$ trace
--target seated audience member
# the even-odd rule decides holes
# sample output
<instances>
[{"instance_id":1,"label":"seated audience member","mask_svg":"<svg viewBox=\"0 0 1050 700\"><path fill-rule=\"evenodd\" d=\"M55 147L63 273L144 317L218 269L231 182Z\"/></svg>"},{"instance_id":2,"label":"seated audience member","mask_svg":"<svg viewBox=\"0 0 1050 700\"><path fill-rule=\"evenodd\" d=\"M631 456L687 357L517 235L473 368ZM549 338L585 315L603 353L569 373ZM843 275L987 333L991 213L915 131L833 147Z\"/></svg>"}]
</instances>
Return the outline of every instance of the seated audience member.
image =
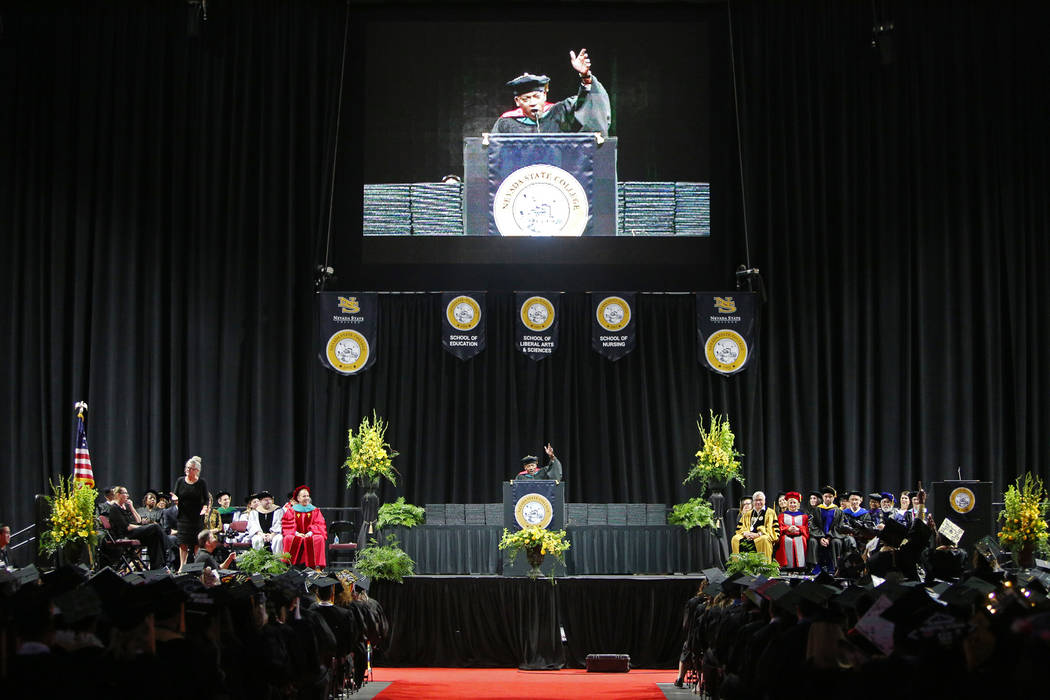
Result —
<instances>
[{"instance_id":1,"label":"seated audience member","mask_svg":"<svg viewBox=\"0 0 1050 700\"><path fill-rule=\"evenodd\" d=\"M291 555L290 565L303 564L312 568L323 568L326 564L327 526L321 511L311 503L311 495L308 487L304 485L296 488L292 493L295 504L290 508L284 510L282 518L282 548Z\"/></svg>"},{"instance_id":2,"label":"seated audience member","mask_svg":"<svg viewBox=\"0 0 1050 700\"><path fill-rule=\"evenodd\" d=\"M736 516L736 522L733 524L734 530L739 527L740 521L744 514L748 512L752 509L752 497L746 496L739 501L739 510Z\"/></svg>"},{"instance_id":3,"label":"seated audience member","mask_svg":"<svg viewBox=\"0 0 1050 700\"><path fill-rule=\"evenodd\" d=\"M904 514L911 506L909 491L903 491L900 493L899 512L899 519L903 520Z\"/></svg>"},{"instance_id":4,"label":"seated audience member","mask_svg":"<svg viewBox=\"0 0 1050 700\"><path fill-rule=\"evenodd\" d=\"M867 509L870 514L872 514L874 520L876 519L876 515L880 508L880 504L882 496L881 493L872 492L867 495L868 501Z\"/></svg>"},{"instance_id":5,"label":"seated audience member","mask_svg":"<svg viewBox=\"0 0 1050 700\"><path fill-rule=\"evenodd\" d=\"M904 522L906 526L910 527L918 517L920 510L923 512L923 519L927 524L932 526L934 522L933 514L925 505L925 491L911 491L909 495L911 506L909 510L904 513Z\"/></svg>"},{"instance_id":6,"label":"seated audience member","mask_svg":"<svg viewBox=\"0 0 1050 700\"><path fill-rule=\"evenodd\" d=\"M779 514L784 512L788 507L786 492L781 492L777 494L776 503L776 508L775 512L779 517Z\"/></svg>"},{"instance_id":7,"label":"seated audience member","mask_svg":"<svg viewBox=\"0 0 1050 700\"><path fill-rule=\"evenodd\" d=\"M149 555L150 569L162 569L166 564L164 553L164 539L162 530L158 524L143 521L129 500L127 487L122 486L114 486L114 503L110 505L108 514L110 521L110 530L115 538L130 538L138 540L146 547Z\"/></svg>"},{"instance_id":8,"label":"seated audience member","mask_svg":"<svg viewBox=\"0 0 1050 700\"><path fill-rule=\"evenodd\" d=\"M260 549L264 546L269 547L274 554L280 554L283 550L283 536L282 532L284 511L274 503L273 495L267 491L262 491L253 499L257 505L248 515L248 524L246 534L254 549Z\"/></svg>"},{"instance_id":9,"label":"seated audience member","mask_svg":"<svg viewBox=\"0 0 1050 700\"><path fill-rule=\"evenodd\" d=\"M835 504L837 494L834 488L829 485L821 489L821 501L816 507L816 514L810 521L810 541L814 554L815 565L813 572L818 570L834 573L837 560L841 547L841 539L837 548L835 544L836 539L833 533L833 525L839 510Z\"/></svg>"},{"instance_id":10,"label":"seated audience member","mask_svg":"<svg viewBox=\"0 0 1050 700\"><path fill-rule=\"evenodd\" d=\"M147 522L155 523L159 523L162 513L162 509L158 507L159 493L153 489L146 491L142 499L142 506L137 510L141 519Z\"/></svg>"},{"instance_id":11,"label":"seated audience member","mask_svg":"<svg viewBox=\"0 0 1050 700\"><path fill-rule=\"evenodd\" d=\"M875 534L874 524L868 511L861 506L863 495L858 491L850 491L849 496L849 506L839 511L838 522L833 525L833 534L841 540L840 550L847 552L856 549L862 549Z\"/></svg>"},{"instance_id":12,"label":"seated audience member","mask_svg":"<svg viewBox=\"0 0 1050 700\"><path fill-rule=\"evenodd\" d=\"M215 499L217 505L215 509L219 515L222 524L225 530L233 520L239 509L232 506L232 498L230 493L226 491L222 491L218 493Z\"/></svg>"},{"instance_id":13,"label":"seated audience member","mask_svg":"<svg viewBox=\"0 0 1050 700\"><path fill-rule=\"evenodd\" d=\"M234 515L233 521L238 521L243 520L245 521L249 520L251 512L258 506L259 498L257 494L251 494L245 498L245 507Z\"/></svg>"},{"instance_id":14,"label":"seated audience member","mask_svg":"<svg viewBox=\"0 0 1050 700\"><path fill-rule=\"evenodd\" d=\"M9 545L11 538L11 531L10 526L5 523L0 522L0 567L11 567Z\"/></svg>"},{"instance_id":15,"label":"seated audience member","mask_svg":"<svg viewBox=\"0 0 1050 700\"><path fill-rule=\"evenodd\" d=\"M787 504L786 510L778 516L779 521L780 545L777 551L777 560L782 569L795 570L803 570L806 566L806 553L808 545L809 531L809 516L800 510L801 495L797 492L789 492L784 496Z\"/></svg>"},{"instance_id":16,"label":"seated audience member","mask_svg":"<svg viewBox=\"0 0 1050 700\"><path fill-rule=\"evenodd\" d=\"M206 567L210 567L215 573L222 569L229 569L235 560L235 553L231 552L220 564L216 557L216 553L220 544L214 532L208 528L199 533L198 538L198 551L192 563L203 563Z\"/></svg>"},{"instance_id":17,"label":"seated audience member","mask_svg":"<svg viewBox=\"0 0 1050 700\"><path fill-rule=\"evenodd\" d=\"M732 538L732 553L739 553L743 551L756 551L762 554L767 561L771 561L774 542L778 540L779 536L776 516L772 508L767 508L765 504L765 494L757 490L752 497L752 510L746 514L742 514L736 534Z\"/></svg>"},{"instance_id":18,"label":"seated audience member","mask_svg":"<svg viewBox=\"0 0 1050 700\"><path fill-rule=\"evenodd\" d=\"M888 492L882 492L879 505L879 509L874 518L876 522L876 528L881 531L884 527L885 520L891 519L899 521L898 512L895 507L895 499L892 493Z\"/></svg>"}]
</instances>

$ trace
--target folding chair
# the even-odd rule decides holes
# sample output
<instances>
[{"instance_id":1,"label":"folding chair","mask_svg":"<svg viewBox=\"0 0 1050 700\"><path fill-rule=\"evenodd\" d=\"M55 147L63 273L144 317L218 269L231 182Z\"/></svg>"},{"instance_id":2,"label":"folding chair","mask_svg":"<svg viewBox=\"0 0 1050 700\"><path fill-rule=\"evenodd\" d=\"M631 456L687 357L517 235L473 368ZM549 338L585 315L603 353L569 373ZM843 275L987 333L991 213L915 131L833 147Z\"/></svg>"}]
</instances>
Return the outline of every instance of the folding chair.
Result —
<instances>
[{"instance_id":1,"label":"folding chair","mask_svg":"<svg viewBox=\"0 0 1050 700\"><path fill-rule=\"evenodd\" d=\"M351 563L356 555L357 544L355 540L356 536L353 523L349 521L333 521L328 528L328 564L336 563L335 556L349 554Z\"/></svg>"},{"instance_id":2,"label":"folding chair","mask_svg":"<svg viewBox=\"0 0 1050 700\"><path fill-rule=\"evenodd\" d=\"M104 559L110 562L119 561L122 565L122 571L132 572L137 571L145 571L146 568L141 558L140 551L142 547L141 541L131 538L117 538L112 535L110 518L105 515L99 515L98 519L103 529L103 534L99 546L102 554L99 558L100 562Z\"/></svg>"}]
</instances>

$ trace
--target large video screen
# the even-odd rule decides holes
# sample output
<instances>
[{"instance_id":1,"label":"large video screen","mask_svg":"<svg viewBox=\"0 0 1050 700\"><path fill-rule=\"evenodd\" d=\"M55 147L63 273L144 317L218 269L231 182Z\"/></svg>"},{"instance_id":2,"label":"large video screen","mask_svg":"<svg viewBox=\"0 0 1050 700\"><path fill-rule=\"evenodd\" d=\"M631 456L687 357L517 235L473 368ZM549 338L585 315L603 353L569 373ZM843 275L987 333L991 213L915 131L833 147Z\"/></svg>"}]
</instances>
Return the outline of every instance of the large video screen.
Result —
<instances>
[{"instance_id":1,"label":"large video screen","mask_svg":"<svg viewBox=\"0 0 1050 700\"><path fill-rule=\"evenodd\" d=\"M726 10L721 3L667 5L582 3L561 5L458 6L455 10L381 6L354 13L351 61L343 107L359 141L363 237L583 237L672 238L716 236L726 181L736 173ZM585 50L589 67L579 58Z\"/></svg>"}]
</instances>

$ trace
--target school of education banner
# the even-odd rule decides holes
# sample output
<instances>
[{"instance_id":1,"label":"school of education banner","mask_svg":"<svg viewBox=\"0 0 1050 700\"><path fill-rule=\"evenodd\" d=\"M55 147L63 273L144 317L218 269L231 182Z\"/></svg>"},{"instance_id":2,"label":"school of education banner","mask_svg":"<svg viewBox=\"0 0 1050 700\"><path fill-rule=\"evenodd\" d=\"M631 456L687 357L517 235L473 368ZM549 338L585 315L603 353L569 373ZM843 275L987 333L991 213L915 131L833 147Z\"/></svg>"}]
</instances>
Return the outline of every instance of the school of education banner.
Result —
<instances>
[{"instance_id":1,"label":"school of education banner","mask_svg":"<svg viewBox=\"0 0 1050 700\"><path fill-rule=\"evenodd\" d=\"M516 236L580 236L590 233L592 222L591 206L594 184L594 161L596 146L594 134L529 134L525 135L490 135L488 145L489 235Z\"/></svg>"},{"instance_id":2,"label":"school of education banner","mask_svg":"<svg viewBox=\"0 0 1050 700\"><path fill-rule=\"evenodd\" d=\"M636 327L634 315L635 303L635 292L608 292L602 293L590 292L591 306L592 348L599 354L613 361L620 359L633 351L636 341Z\"/></svg>"},{"instance_id":3,"label":"school of education banner","mask_svg":"<svg viewBox=\"0 0 1050 700\"><path fill-rule=\"evenodd\" d=\"M319 356L323 364L330 369L344 375L354 375L367 369L375 362L377 333L378 297L376 293L339 292L318 292L320 350Z\"/></svg>"},{"instance_id":4,"label":"school of education banner","mask_svg":"<svg viewBox=\"0 0 1050 700\"><path fill-rule=\"evenodd\" d=\"M486 348L486 292L443 292L441 298L441 308L444 314L442 325L442 342L445 350L462 360L470 359Z\"/></svg>"},{"instance_id":5,"label":"school of education banner","mask_svg":"<svg viewBox=\"0 0 1050 700\"><path fill-rule=\"evenodd\" d=\"M726 376L735 374L746 369L757 345L756 297L754 292L696 293L698 351L700 361L713 371Z\"/></svg>"},{"instance_id":6,"label":"school of education banner","mask_svg":"<svg viewBox=\"0 0 1050 700\"><path fill-rule=\"evenodd\" d=\"M518 349L532 360L541 360L551 355L556 348L558 340L558 332L560 292L515 292L517 313L515 342Z\"/></svg>"}]
</instances>

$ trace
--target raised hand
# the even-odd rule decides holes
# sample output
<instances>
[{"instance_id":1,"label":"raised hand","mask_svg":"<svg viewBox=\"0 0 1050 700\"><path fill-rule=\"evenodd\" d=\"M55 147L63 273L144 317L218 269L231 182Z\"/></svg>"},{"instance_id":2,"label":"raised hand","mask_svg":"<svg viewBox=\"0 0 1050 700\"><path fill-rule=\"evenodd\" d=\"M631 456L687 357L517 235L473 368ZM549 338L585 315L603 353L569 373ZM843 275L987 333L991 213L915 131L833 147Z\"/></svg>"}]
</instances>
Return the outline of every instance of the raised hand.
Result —
<instances>
[{"instance_id":1,"label":"raised hand","mask_svg":"<svg viewBox=\"0 0 1050 700\"><path fill-rule=\"evenodd\" d=\"M554 459L554 450L551 444L549 442L545 447L545 452L550 459Z\"/></svg>"},{"instance_id":2,"label":"raised hand","mask_svg":"<svg viewBox=\"0 0 1050 700\"><path fill-rule=\"evenodd\" d=\"M579 54L578 54L570 50L570 62L573 68L582 76L589 75L590 71L591 62L585 48L581 48Z\"/></svg>"}]
</instances>

